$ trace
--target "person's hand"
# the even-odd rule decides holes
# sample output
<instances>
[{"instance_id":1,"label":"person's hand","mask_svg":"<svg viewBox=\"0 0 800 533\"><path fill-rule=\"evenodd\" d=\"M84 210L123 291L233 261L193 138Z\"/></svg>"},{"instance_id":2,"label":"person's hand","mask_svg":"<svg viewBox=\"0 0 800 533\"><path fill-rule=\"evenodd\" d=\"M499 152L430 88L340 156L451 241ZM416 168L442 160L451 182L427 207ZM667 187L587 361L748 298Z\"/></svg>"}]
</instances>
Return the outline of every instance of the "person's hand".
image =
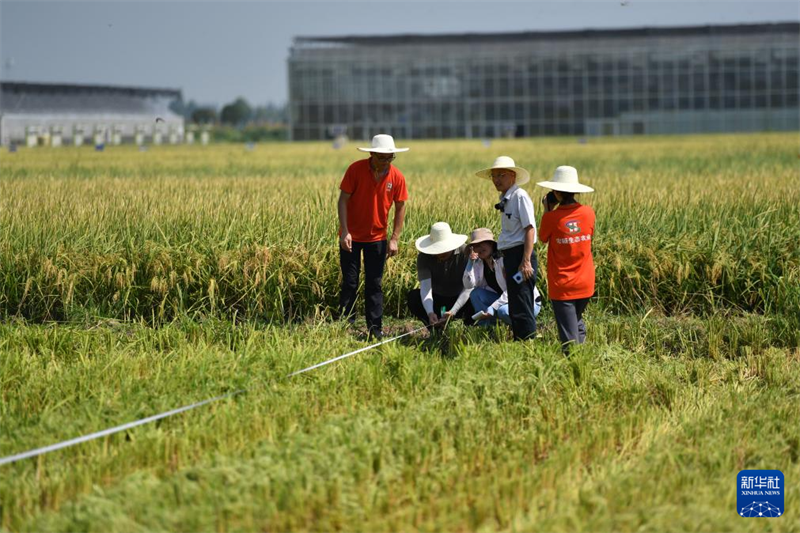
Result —
<instances>
[{"instance_id":1,"label":"person's hand","mask_svg":"<svg viewBox=\"0 0 800 533\"><path fill-rule=\"evenodd\" d=\"M340 247L348 252L352 252L352 238L350 232L342 232L339 238Z\"/></svg>"},{"instance_id":2,"label":"person's hand","mask_svg":"<svg viewBox=\"0 0 800 533\"><path fill-rule=\"evenodd\" d=\"M479 256L477 252L471 247L470 248L469 260L475 261L479 259Z\"/></svg>"},{"instance_id":3,"label":"person's hand","mask_svg":"<svg viewBox=\"0 0 800 533\"><path fill-rule=\"evenodd\" d=\"M454 318L455 314L451 311L448 311L441 317L440 322L442 325L446 325L450 320Z\"/></svg>"},{"instance_id":4,"label":"person's hand","mask_svg":"<svg viewBox=\"0 0 800 533\"><path fill-rule=\"evenodd\" d=\"M529 258L527 258L522 261L519 270L522 274L524 280L528 280L533 278L534 272Z\"/></svg>"},{"instance_id":5,"label":"person's hand","mask_svg":"<svg viewBox=\"0 0 800 533\"><path fill-rule=\"evenodd\" d=\"M548 201L547 195L546 195L542 197L542 203L546 213L547 212L548 212L552 210L552 209Z\"/></svg>"},{"instance_id":6,"label":"person's hand","mask_svg":"<svg viewBox=\"0 0 800 533\"><path fill-rule=\"evenodd\" d=\"M432 313L428 313L428 317L429 323L432 326L437 326L437 323L438 325L440 319L436 313L430 312Z\"/></svg>"},{"instance_id":7,"label":"person's hand","mask_svg":"<svg viewBox=\"0 0 800 533\"><path fill-rule=\"evenodd\" d=\"M387 257L392 257L398 254L398 242L396 238L394 238L389 240L388 246Z\"/></svg>"}]
</instances>

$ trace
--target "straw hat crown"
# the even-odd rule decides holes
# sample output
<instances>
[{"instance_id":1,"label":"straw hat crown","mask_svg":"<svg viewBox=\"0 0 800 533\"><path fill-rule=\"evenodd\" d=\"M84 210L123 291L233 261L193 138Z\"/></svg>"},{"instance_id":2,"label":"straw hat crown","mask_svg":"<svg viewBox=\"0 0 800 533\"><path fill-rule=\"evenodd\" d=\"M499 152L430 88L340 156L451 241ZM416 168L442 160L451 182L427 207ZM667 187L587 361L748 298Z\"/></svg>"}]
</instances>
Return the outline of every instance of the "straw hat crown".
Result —
<instances>
[{"instance_id":1,"label":"straw hat crown","mask_svg":"<svg viewBox=\"0 0 800 533\"><path fill-rule=\"evenodd\" d=\"M475 244L488 241L492 242L496 242L494 238L493 234L491 230L487 228L476 228L472 233L470 239L470 244Z\"/></svg>"},{"instance_id":2,"label":"straw hat crown","mask_svg":"<svg viewBox=\"0 0 800 533\"><path fill-rule=\"evenodd\" d=\"M358 147L357 150L364 152L373 152L386 154L391 153L397 153L409 151L409 148L396 148L393 136L386 134L378 134L373 137L371 147Z\"/></svg>"},{"instance_id":3,"label":"straw hat crown","mask_svg":"<svg viewBox=\"0 0 800 533\"><path fill-rule=\"evenodd\" d=\"M530 180L530 172L524 168L516 166L515 162L511 157L505 156L501 156L496 158L493 164L490 168L484 169L476 172L476 176L486 179L492 180L491 171L497 169L504 169L513 170L516 174L515 185L522 185L526 183Z\"/></svg>"},{"instance_id":4,"label":"straw hat crown","mask_svg":"<svg viewBox=\"0 0 800 533\"><path fill-rule=\"evenodd\" d=\"M467 235L457 234L453 233L448 223L444 222L437 222L432 225L430 234L417 239L415 245L418 251L427 254L435 255L451 251L456 249L465 243L467 239Z\"/></svg>"},{"instance_id":5,"label":"straw hat crown","mask_svg":"<svg viewBox=\"0 0 800 533\"><path fill-rule=\"evenodd\" d=\"M560 192L577 193L589 193L594 192L594 189L579 182L577 170L573 167L569 166L559 166L555 171L552 179L549 181L536 182L539 186Z\"/></svg>"}]
</instances>

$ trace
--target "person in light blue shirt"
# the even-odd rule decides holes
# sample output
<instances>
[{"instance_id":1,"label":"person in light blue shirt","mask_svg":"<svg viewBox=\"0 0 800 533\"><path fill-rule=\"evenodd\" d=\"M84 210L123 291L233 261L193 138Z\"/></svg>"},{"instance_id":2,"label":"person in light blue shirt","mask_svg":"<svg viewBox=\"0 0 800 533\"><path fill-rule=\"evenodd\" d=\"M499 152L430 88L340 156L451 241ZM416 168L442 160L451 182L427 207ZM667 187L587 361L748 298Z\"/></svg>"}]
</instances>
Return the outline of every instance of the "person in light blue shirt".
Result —
<instances>
[{"instance_id":1,"label":"person in light blue shirt","mask_svg":"<svg viewBox=\"0 0 800 533\"><path fill-rule=\"evenodd\" d=\"M478 177L491 180L500 194L499 201L495 206L501 217L501 232L497 240L498 248L504 259L505 275L508 292L509 315L515 341L534 338L536 334L536 323L534 309L534 294L538 263L534 247L537 237L537 233L532 200L526 191L520 187L530 180L530 174L526 169L517 166L512 158L505 156L499 156L491 167L477 172Z\"/></svg>"}]
</instances>

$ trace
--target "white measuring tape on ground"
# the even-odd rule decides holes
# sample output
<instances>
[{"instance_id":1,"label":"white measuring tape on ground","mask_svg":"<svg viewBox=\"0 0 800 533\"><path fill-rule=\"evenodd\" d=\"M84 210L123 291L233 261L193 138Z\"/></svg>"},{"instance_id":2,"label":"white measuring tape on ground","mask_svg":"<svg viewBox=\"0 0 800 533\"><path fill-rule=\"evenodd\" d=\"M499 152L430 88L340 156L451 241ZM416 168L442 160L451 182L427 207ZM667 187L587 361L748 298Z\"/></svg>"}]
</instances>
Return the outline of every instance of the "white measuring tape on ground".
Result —
<instances>
[{"instance_id":1,"label":"white measuring tape on ground","mask_svg":"<svg viewBox=\"0 0 800 533\"><path fill-rule=\"evenodd\" d=\"M245 393L249 389L242 389L207 399L168 411L100 431L20 453L0 458L0 465L12 463L25 459L38 456L116 433L185 412L214 402L236 396ZM341 355L306 368L287 374L287 378L321 367L404 337L425 329L426 325L417 329L382 341L346 354Z\"/></svg>"}]
</instances>

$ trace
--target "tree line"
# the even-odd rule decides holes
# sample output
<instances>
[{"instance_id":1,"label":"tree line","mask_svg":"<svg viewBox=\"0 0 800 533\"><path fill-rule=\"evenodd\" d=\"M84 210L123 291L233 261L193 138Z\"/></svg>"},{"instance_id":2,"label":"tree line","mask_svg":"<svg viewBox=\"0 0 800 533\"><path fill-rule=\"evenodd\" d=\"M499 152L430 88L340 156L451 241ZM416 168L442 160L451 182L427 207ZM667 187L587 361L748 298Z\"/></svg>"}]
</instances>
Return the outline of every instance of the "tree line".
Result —
<instances>
[{"instance_id":1,"label":"tree line","mask_svg":"<svg viewBox=\"0 0 800 533\"><path fill-rule=\"evenodd\" d=\"M278 126L285 125L288 121L287 106L270 103L264 105L252 106L244 97L238 97L233 101L223 106L218 110L215 106L198 104L193 99L186 102L179 100L175 101L170 107L172 111L182 116L189 122L200 125L221 125L241 128L254 125L261 126Z\"/></svg>"}]
</instances>

